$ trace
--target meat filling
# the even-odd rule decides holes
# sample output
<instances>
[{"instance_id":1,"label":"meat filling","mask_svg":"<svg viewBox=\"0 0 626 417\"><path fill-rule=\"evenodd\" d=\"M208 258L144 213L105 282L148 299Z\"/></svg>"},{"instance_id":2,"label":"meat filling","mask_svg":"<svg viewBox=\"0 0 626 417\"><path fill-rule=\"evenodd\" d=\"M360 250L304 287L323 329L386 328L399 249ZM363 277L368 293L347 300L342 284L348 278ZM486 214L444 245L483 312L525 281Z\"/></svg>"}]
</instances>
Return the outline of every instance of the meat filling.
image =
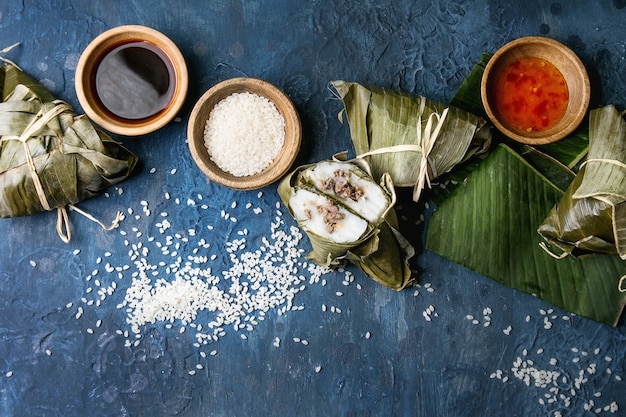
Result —
<instances>
[{"instance_id":1,"label":"meat filling","mask_svg":"<svg viewBox=\"0 0 626 417\"><path fill-rule=\"evenodd\" d=\"M334 178L330 178L322 181L321 185L323 190L333 190L336 195L341 198L357 201L364 195L362 188L358 186L350 184L349 179L351 174L343 170L336 170L334 173ZM335 178L345 178L345 181L337 181Z\"/></svg>"},{"instance_id":2,"label":"meat filling","mask_svg":"<svg viewBox=\"0 0 626 417\"><path fill-rule=\"evenodd\" d=\"M323 206L321 205L317 206L317 209L320 214L323 214L324 221L326 229L329 233L333 233L338 223L345 218L345 214L339 212L339 207L333 204Z\"/></svg>"}]
</instances>

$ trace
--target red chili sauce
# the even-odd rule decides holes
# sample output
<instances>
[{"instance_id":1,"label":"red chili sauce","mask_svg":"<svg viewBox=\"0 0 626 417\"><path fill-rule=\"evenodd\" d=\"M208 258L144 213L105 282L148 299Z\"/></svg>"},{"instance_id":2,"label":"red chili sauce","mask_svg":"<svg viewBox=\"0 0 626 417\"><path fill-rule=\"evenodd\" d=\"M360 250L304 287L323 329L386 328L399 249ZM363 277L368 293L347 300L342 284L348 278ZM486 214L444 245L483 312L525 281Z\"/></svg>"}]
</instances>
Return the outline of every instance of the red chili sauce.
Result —
<instances>
[{"instance_id":1,"label":"red chili sauce","mask_svg":"<svg viewBox=\"0 0 626 417\"><path fill-rule=\"evenodd\" d=\"M526 132L535 132L545 130L551 127L562 118L568 105L569 95L567 84L561 72L551 63L543 59L528 57L514 61L501 72L496 80L495 97L495 106L503 124L514 130Z\"/></svg>"}]
</instances>

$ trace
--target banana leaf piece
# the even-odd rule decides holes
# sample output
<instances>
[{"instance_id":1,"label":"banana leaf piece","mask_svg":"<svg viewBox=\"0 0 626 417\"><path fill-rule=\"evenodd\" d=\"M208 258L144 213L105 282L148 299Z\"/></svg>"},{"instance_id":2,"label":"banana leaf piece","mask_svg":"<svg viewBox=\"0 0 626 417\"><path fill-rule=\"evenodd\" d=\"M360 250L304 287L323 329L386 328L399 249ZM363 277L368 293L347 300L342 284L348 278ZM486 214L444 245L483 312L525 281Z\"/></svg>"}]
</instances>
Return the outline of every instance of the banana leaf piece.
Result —
<instances>
[{"instance_id":1,"label":"banana leaf piece","mask_svg":"<svg viewBox=\"0 0 626 417\"><path fill-rule=\"evenodd\" d=\"M345 161L345 152L331 160L300 166L287 175L279 184L278 191L280 198L300 227L307 235L311 243L312 249L307 258L325 267L333 268L351 262L362 270L366 275L379 283L396 290L404 289L414 281L408 260L414 256L414 247L400 235L394 209L396 199L393 184L388 175L383 175L378 184L372 177L366 162L362 160Z\"/></svg>"},{"instance_id":2,"label":"banana leaf piece","mask_svg":"<svg viewBox=\"0 0 626 417\"><path fill-rule=\"evenodd\" d=\"M30 215L39 212L65 208L98 194L108 187L124 180L132 174L138 158L131 152L92 124L87 117L75 115L69 105L53 97L42 85L13 65L5 64L0 69L0 78L2 98L0 105L0 217L4 218Z\"/></svg>"},{"instance_id":3,"label":"banana leaf piece","mask_svg":"<svg viewBox=\"0 0 626 417\"><path fill-rule=\"evenodd\" d=\"M397 187L415 187L414 200L417 201L425 184L451 170L457 165L475 155L487 151L491 140L491 132L484 119L459 108L435 102L424 97L397 92L377 87L368 88L357 83L338 80L330 83L343 103L357 157L365 158L368 162L375 178L388 173Z\"/></svg>"},{"instance_id":4,"label":"banana leaf piece","mask_svg":"<svg viewBox=\"0 0 626 417\"><path fill-rule=\"evenodd\" d=\"M617 255L598 256L581 259L570 257L563 259L555 259L539 247L543 240L536 230L552 207L562 198L563 192L506 145L500 144L490 154L449 197L438 206L430 220L427 233L426 248L444 257L512 288L535 295L547 302L573 313L613 326L617 324L626 303L626 294L618 291L618 278L626 273L626 265Z\"/></svg>"},{"instance_id":5,"label":"banana leaf piece","mask_svg":"<svg viewBox=\"0 0 626 417\"><path fill-rule=\"evenodd\" d=\"M577 257L598 254L617 254L626 261L626 122L614 106L610 105L590 111L589 139L590 147L587 159L563 197L552 209L537 231L548 242L560 248L564 253Z\"/></svg>"},{"instance_id":6,"label":"banana leaf piece","mask_svg":"<svg viewBox=\"0 0 626 417\"><path fill-rule=\"evenodd\" d=\"M486 65L494 54L484 52L480 59L472 68L467 76L464 80L452 99L450 105L457 107L477 116L487 119L487 115L483 105L480 92L482 79Z\"/></svg>"}]
</instances>

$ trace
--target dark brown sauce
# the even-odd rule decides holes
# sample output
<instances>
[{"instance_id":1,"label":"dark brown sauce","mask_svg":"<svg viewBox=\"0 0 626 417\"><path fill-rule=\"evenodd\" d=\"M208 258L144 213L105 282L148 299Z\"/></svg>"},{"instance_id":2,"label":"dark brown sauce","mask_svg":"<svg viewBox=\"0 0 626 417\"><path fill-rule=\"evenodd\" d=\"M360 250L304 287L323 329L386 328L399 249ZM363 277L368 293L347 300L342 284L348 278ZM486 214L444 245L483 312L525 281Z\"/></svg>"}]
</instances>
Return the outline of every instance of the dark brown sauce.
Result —
<instances>
[{"instance_id":1,"label":"dark brown sauce","mask_svg":"<svg viewBox=\"0 0 626 417\"><path fill-rule=\"evenodd\" d=\"M114 116L129 121L139 122L157 115L168 107L173 97L175 90L175 72L172 63L162 50L149 42L141 41L131 41L114 47L104 54L95 71L95 83L96 95L104 108Z\"/></svg>"}]
</instances>

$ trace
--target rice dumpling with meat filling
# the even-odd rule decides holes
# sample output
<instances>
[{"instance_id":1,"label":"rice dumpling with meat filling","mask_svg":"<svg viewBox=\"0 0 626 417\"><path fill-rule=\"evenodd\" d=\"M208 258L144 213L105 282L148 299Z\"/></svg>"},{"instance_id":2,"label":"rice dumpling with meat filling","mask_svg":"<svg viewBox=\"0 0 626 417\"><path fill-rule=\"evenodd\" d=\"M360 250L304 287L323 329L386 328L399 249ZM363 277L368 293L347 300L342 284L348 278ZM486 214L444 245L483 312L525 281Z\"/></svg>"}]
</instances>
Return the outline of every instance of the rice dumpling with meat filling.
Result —
<instances>
[{"instance_id":1,"label":"rice dumpling with meat filling","mask_svg":"<svg viewBox=\"0 0 626 417\"><path fill-rule=\"evenodd\" d=\"M596 254L618 254L622 260L626 260L626 121L613 105L591 110L589 125L589 152L586 160L561 200L556 204L538 230L539 234L549 243L561 248L564 256L570 255L579 257Z\"/></svg>"},{"instance_id":2,"label":"rice dumpling with meat filling","mask_svg":"<svg viewBox=\"0 0 626 417\"><path fill-rule=\"evenodd\" d=\"M96 195L108 187L124 180L131 174L137 162L137 157L102 131L94 127L86 116L76 116L69 105L53 97L44 87L10 62L0 67L0 91L2 95L0 105L0 217L4 218L30 215L41 211L59 210L59 219L64 218L68 228L66 207L77 209L72 205ZM57 229L62 239L69 241L70 232L67 228L67 236L63 235L58 222Z\"/></svg>"},{"instance_id":3,"label":"rice dumpling with meat filling","mask_svg":"<svg viewBox=\"0 0 626 417\"><path fill-rule=\"evenodd\" d=\"M430 185L430 181L450 171L456 166L473 156L486 152L491 142L491 131L484 119L459 108L435 102L424 97L397 92L378 87L365 87L357 83L342 81L332 81L331 85L343 103L352 139L357 157L367 159L375 178L388 172L396 187L414 187L413 199L417 201L426 185ZM338 115L342 118L343 111Z\"/></svg>"},{"instance_id":4,"label":"rice dumpling with meat filling","mask_svg":"<svg viewBox=\"0 0 626 417\"><path fill-rule=\"evenodd\" d=\"M324 267L335 267L351 261L371 278L388 287L399 290L409 285L413 280L408 261L414 254L413 246L397 231L397 221L393 207L395 203L395 192L390 177L384 174L378 184L372 177L366 162L362 160L345 161L345 153L330 160L299 167L281 181L278 190L281 199L301 228L307 235L312 245L308 258Z\"/></svg>"}]
</instances>

